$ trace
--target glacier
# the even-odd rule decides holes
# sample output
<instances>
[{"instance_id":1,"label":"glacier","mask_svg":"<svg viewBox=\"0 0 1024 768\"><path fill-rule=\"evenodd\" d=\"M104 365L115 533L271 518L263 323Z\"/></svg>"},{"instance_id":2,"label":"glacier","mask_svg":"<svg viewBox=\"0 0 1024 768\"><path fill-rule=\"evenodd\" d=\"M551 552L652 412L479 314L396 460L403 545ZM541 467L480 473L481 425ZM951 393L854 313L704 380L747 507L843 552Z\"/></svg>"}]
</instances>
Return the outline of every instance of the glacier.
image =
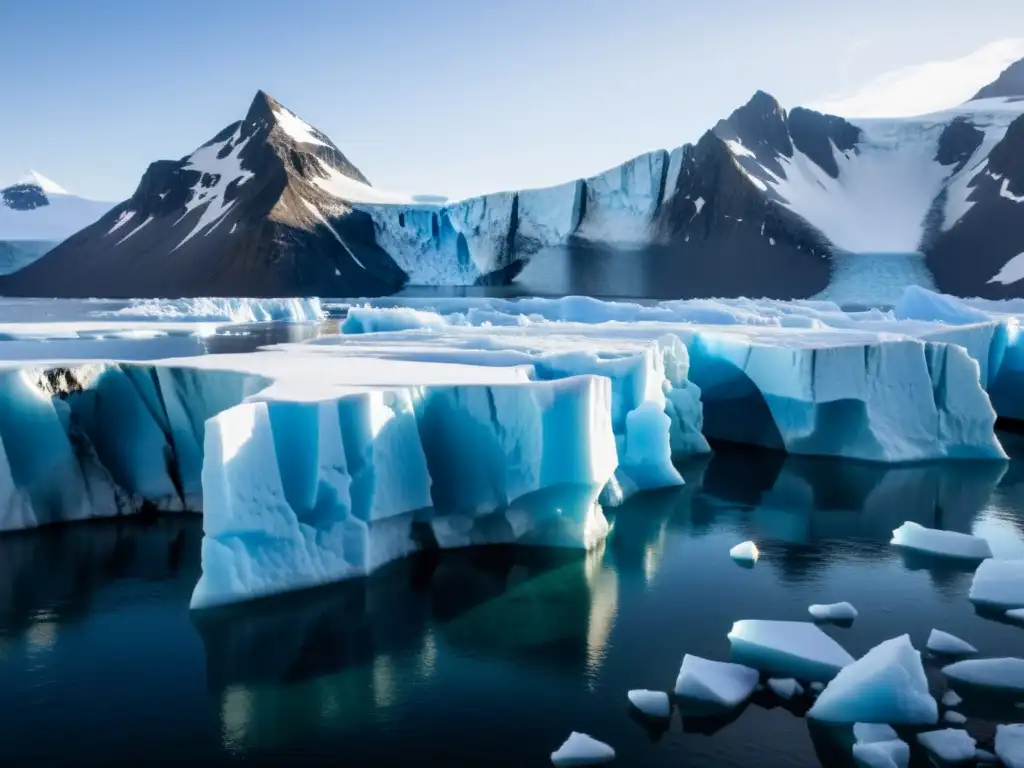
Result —
<instances>
[{"instance_id":1,"label":"glacier","mask_svg":"<svg viewBox=\"0 0 1024 768\"><path fill-rule=\"evenodd\" d=\"M1019 306L956 300L916 289L895 309L846 312L828 301L707 300L642 304L586 299L392 299L346 302L221 300L40 305L38 315L17 321L28 305L0 306L0 354L16 345L30 356L0 366L0 531L153 510L204 513L203 576L192 601L196 609L367 574L387 562L422 549L512 543L594 549L610 531L605 512L634 494L684 483L673 461L709 452L711 437L805 453L891 463L945 459L1003 460L990 392L1006 375ZM340 332L245 353L147 359L89 359L77 355L94 338L125 339L170 332L194 335L268 319L313 324L328 312L344 314Z\"/></svg>"}]
</instances>

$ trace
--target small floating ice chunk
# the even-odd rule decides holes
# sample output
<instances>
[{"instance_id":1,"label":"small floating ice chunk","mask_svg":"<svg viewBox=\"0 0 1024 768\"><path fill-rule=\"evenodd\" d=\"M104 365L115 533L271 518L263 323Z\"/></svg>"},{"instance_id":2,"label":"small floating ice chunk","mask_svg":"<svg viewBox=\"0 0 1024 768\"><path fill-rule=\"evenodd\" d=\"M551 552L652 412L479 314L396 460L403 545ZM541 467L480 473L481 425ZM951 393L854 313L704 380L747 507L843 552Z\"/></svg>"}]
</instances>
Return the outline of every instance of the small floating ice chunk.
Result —
<instances>
[{"instance_id":1,"label":"small floating ice chunk","mask_svg":"<svg viewBox=\"0 0 1024 768\"><path fill-rule=\"evenodd\" d=\"M994 560L990 559L981 563L975 573L968 597L974 604L1007 610L1024 607L1024 560Z\"/></svg>"},{"instance_id":2,"label":"small floating ice chunk","mask_svg":"<svg viewBox=\"0 0 1024 768\"><path fill-rule=\"evenodd\" d=\"M942 701L943 706L952 708L957 706L962 703L963 699L955 691L949 690L943 695L941 702Z\"/></svg>"},{"instance_id":3,"label":"small floating ice chunk","mask_svg":"<svg viewBox=\"0 0 1024 768\"><path fill-rule=\"evenodd\" d=\"M1005 658L979 659L962 661L943 667L942 672L949 678L959 683L1009 691L1024 691L1024 658Z\"/></svg>"},{"instance_id":4,"label":"small floating ice chunk","mask_svg":"<svg viewBox=\"0 0 1024 768\"><path fill-rule=\"evenodd\" d=\"M558 750L551 754L551 762L557 766L585 766L601 764L611 762L615 757L615 752L613 748L585 734L573 731L569 737Z\"/></svg>"},{"instance_id":5,"label":"small floating ice chunk","mask_svg":"<svg viewBox=\"0 0 1024 768\"><path fill-rule=\"evenodd\" d=\"M821 621L852 621L857 617L858 613L854 606L847 601L831 604L815 604L810 606L808 610L814 619Z\"/></svg>"},{"instance_id":6,"label":"small floating ice chunk","mask_svg":"<svg viewBox=\"0 0 1024 768\"><path fill-rule=\"evenodd\" d=\"M935 724L938 720L937 704L928 691L928 683L921 663L920 654L912 645L907 634L884 642L869 651L863 657L841 670L820 695L807 716L829 723L885 723L911 725Z\"/></svg>"},{"instance_id":7,"label":"small floating ice chunk","mask_svg":"<svg viewBox=\"0 0 1024 768\"><path fill-rule=\"evenodd\" d=\"M728 637L732 646L734 657L743 662L768 672L808 680L830 680L845 666L853 662L853 657L812 622L802 622L759 620L742 620L734 623Z\"/></svg>"},{"instance_id":8,"label":"small floating ice chunk","mask_svg":"<svg viewBox=\"0 0 1024 768\"><path fill-rule=\"evenodd\" d=\"M802 686L793 678L780 679L776 678L768 679L768 687L778 696L783 699L788 701L797 696L802 695L804 691Z\"/></svg>"},{"instance_id":9,"label":"small floating ice chunk","mask_svg":"<svg viewBox=\"0 0 1024 768\"><path fill-rule=\"evenodd\" d=\"M978 652L974 646L959 638L953 635L937 629L933 629L930 634L926 646L928 650L935 653L953 656L968 655L974 654Z\"/></svg>"},{"instance_id":10,"label":"small floating ice chunk","mask_svg":"<svg viewBox=\"0 0 1024 768\"><path fill-rule=\"evenodd\" d=\"M865 768L905 768L909 765L910 753L909 745L897 738L891 740L865 743L858 743L853 746L853 755L857 763Z\"/></svg>"},{"instance_id":11,"label":"small floating ice chunk","mask_svg":"<svg viewBox=\"0 0 1024 768\"><path fill-rule=\"evenodd\" d=\"M687 654L684 658L676 683L675 692L677 696L697 701L707 702L731 708L743 703L751 694L758 684L759 674L756 670L738 664L714 661Z\"/></svg>"},{"instance_id":12,"label":"small floating ice chunk","mask_svg":"<svg viewBox=\"0 0 1024 768\"><path fill-rule=\"evenodd\" d=\"M669 696L666 692L638 689L629 691L627 695L631 704L644 714L650 717L667 718L671 713Z\"/></svg>"},{"instance_id":13,"label":"small floating ice chunk","mask_svg":"<svg viewBox=\"0 0 1024 768\"><path fill-rule=\"evenodd\" d=\"M1007 619L1012 621L1024 623L1024 608L1017 609L1012 609L1007 611L1005 615Z\"/></svg>"},{"instance_id":14,"label":"small floating ice chunk","mask_svg":"<svg viewBox=\"0 0 1024 768\"><path fill-rule=\"evenodd\" d=\"M853 729L854 738L859 743L867 743L891 741L899 738L895 730L889 725L882 723L871 723L859 722L854 724Z\"/></svg>"},{"instance_id":15,"label":"small floating ice chunk","mask_svg":"<svg viewBox=\"0 0 1024 768\"><path fill-rule=\"evenodd\" d=\"M967 718L962 714L952 710L950 710L944 713L943 718L944 721L952 724L961 725L967 722Z\"/></svg>"},{"instance_id":16,"label":"small floating ice chunk","mask_svg":"<svg viewBox=\"0 0 1024 768\"><path fill-rule=\"evenodd\" d=\"M929 752L945 764L955 764L970 761L974 759L976 748L976 741L964 729L946 729L918 734L917 740Z\"/></svg>"},{"instance_id":17,"label":"small floating ice chunk","mask_svg":"<svg viewBox=\"0 0 1024 768\"><path fill-rule=\"evenodd\" d=\"M825 686L824 682L815 681L810 684L810 688L813 692L818 693L824 690Z\"/></svg>"},{"instance_id":18,"label":"small floating ice chunk","mask_svg":"<svg viewBox=\"0 0 1024 768\"><path fill-rule=\"evenodd\" d=\"M759 551L756 545L753 541L746 541L733 547L730 551L730 557L736 561L746 564L752 564L757 562L759 555Z\"/></svg>"},{"instance_id":19,"label":"small floating ice chunk","mask_svg":"<svg viewBox=\"0 0 1024 768\"><path fill-rule=\"evenodd\" d=\"M997 726L995 740L995 755L1009 768L1024 768L1024 724L1001 725Z\"/></svg>"},{"instance_id":20,"label":"small floating ice chunk","mask_svg":"<svg viewBox=\"0 0 1024 768\"><path fill-rule=\"evenodd\" d=\"M999 758L991 752L978 748L975 752L975 761L979 763L994 763L999 762Z\"/></svg>"},{"instance_id":21,"label":"small floating ice chunk","mask_svg":"<svg viewBox=\"0 0 1024 768\"><path fill-rule=\"evenodd\" d=\"M893 537L890 543L896 546L930 554L954 558L981 560L992 557L990 546L985 539L972 535L943 530L927 528L916 523L909 521L893 531Z\"/></svg>"}]
</instances>

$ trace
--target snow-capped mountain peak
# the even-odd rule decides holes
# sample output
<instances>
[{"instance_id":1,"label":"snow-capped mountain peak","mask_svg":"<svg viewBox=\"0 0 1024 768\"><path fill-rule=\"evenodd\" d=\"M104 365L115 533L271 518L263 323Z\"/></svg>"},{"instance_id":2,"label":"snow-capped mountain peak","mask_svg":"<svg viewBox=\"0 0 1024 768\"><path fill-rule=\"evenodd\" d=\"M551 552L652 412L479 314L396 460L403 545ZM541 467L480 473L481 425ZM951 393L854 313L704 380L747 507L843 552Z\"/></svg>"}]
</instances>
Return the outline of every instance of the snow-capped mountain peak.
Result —
<instances>
[{"instance_id":1,"label":"snow-capped mountain peak","mask_svg":"<svg viewBox=\"0 0 1024 768\"><path fill-rule=\"evenodd\" d=\"M70 195L71 193L63 187L42 174L30 169L27 173L17 180L13 186L28 185L37 186L44 192L48 194L65 195Z\"/></svg>"},{"instance_id":2,"label":"snow-capped mountain peak","mask_svg":"<svg viewBox=\"0 0 1024 768\"><path fill-rule=\"evenodd\" d=\"M1024 57L1007 66L995 80L984 87L975 94L971 101L994 98L1024 98Z\"/></svg>"}]
</instances>

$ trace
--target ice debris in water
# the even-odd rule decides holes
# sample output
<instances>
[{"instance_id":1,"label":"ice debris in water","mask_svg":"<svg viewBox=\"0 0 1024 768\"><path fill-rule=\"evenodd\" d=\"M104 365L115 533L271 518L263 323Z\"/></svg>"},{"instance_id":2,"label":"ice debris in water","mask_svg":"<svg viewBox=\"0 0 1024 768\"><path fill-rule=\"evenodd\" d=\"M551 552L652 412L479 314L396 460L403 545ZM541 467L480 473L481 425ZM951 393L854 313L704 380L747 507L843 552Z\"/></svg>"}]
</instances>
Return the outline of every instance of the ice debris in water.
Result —
<instances>
[{"instance_id":1,"label":"ice debris in water","mask_svg":"<svg viewBox=\"0 0 1024 768\"><path fill-rule=\"evenodd\" d=\"M978 748L975 752L975 761L979 763L994 763L999 762L999 758L991 752ZM1012 768L1018 768L1010 763L1007 764ZM1024 762L1020 765L1024 766Z\"/></svg>"},{"instance_id":2,"label":"ice debris in water","mask_svg":"<svg viewBox=\"0 0 1024 768\"><path fill-rule=\"evenodd\" d=\"M967 660L954 663L943 668L942 672L952 680L965 684L1007 691L1024 691L1024 659L1012 658L999 658Z\"/></svg>"},{"instance_id":3,"label":"ice debris in water","mask_svg":"<svg viewBox=\"0 0 1024 768\"><path fill-rule=\"evenodd\" d=\"M867 743L856 743L853 747L853 756L858 765L868 768L908 768L910 756L909 745L897 738L891 740Z\"/></svg>"},{"instance_id":4,"label":"ice debris in water","mask_svg":"<svg viewBox=\"0 0 1024 768\"><path fill-rule=\"evenodd\" d=\"M901 740L891 726L885 724L865 723L856 723L853 727L854 738L853 755L857 763L867 768L908 768L910 754L909 746Z\"/></svg>"},{"instance_id":5,"label":"ice debris in water","mask_svg":"<svg viewBox=\"0 0 1024 768\"><path fill-rule=\"evenodd\" d=\"M930 634L926 646L928 650L937 653L951 656L970 655L978 652L974 646L959 638L953 635L937 629L933 629Z\"/></svg>"},{"instance_id":6,"label":"ice debris in water","mask_svg":"<svg viewBox=\"0 0 1024 768\"><path fill-rule=\"evenodd\" d=\"M736 660L767 672L808 680L829 680L848 664L853 663L853 658L839 644L811 622L776 621L768 620L742 620L735 622L728 636Z\"/></svg>"},{"instance_id":7,"label":"ice debris in water","mask_svg":"<svg viewBox=\"0 0 1024 768\"><path fill-rule=\"evenodd\" d=\"M1024 724L997 725L995 741L995 753L1002 762L1009 768L1024 768Z\"/></svg>"},{"instance_id":8,"label":"ice debris in water","mask_svg":"<svg viewBox=\"0 0 1024 768\"><path fill-rule=\"evenodd\" d=\"M1017 609L1013 609L1006 611L1005 617L1009 620L1017 622L1024 622L1024 608Z\"/></svg>"},{"instance_id":9,"label":"ice debris in water","mask_svg":"<svg viewBox=\"0 0 1024 768\"><path fill-rule=\"evenodd\" d=\"M858 613L854 606L848 602L841 602L832 604L814 604L809 607L809 612L814 619L820 621L845 622L852 621L857 617Z\"/></svg>"},{"instance_id":10,"label":"ice debris in water","mask_svg":"<svg viewBox=\"0 0 1024 768\"><path fill-rule=\"evenodd\" d=\"M667 718L671 713L669 696L666 692L638 689L629 691L627 695L631 704L644 714L650 717Z\"/></svg>"},{"instance_id":11,"label":"ice debris in water","mask_svg":"<svg viewBox=\"0 0 1024 768\"><path fill-rule=\"evenodd\" d=\"M981 537L950 531L927 528L916 523L908 521L893 531L893 537L890 543L896 546L933 555L964 559L983 560L993 556L988 542Z\"/></svg>"},{"instance_id":12,"label":"ice debris in water","mask_svg":"<svg viewBox=\"0 0 1024 768\"><path fill-rule=\"evenodd\" d=\"M976 748L976 741L963 729L945 729L923 733L917 736L918 742L929 752L945 764L955 764L969 761L974 759Z\"/></svg>"},{"instance_id":13,"label":"ice debris in water","mask_svg":"<svg viewBox=\"0 0 1024 768\"><path fill-rule=\"evenodd\" d=\"M947 707L955 707L962 703L963 699L955 691L950 690L946 691L941 700L943 705Z\"/></svg>"},{"instance_id":14,"label":"ice debris in water","mask_svg":"<svg viewBox=\"0 0 1024 768\"><path fill-rule=\"evenodd\" d=\"M908 634L880 643L858 660L841 670L820 695L807 716L826 722L835 723L885 723L909 725L926 725L938 722L937 704L929 693L927 681L918 651L912 646Z\"/></svg>"},{"instance_id":15,"label":"ice debris in water","mask_svg":"<svg viewBox=\"0 0 1024 768\"><path fill-rule=\"evenodd\" d=\"M756 545L753 541L746 541L731 548L730 553L730 557L736 561L746 564L751 564L756 563L759 557L759 551Z\"/></svg>"},{"instance_id":16,"label":"ice debris in water","mask_svg":"<svg viewBox=\"0 0 1024 768\"><path fill-rule=\"evenodd\" d=\"M768 686L776 695L785 700L789 700L797 696L802 695L804 691L802 686L793 678L777 679L779 678L773 678L768 680Z\"/></svg>"},{"instance_id":17,"label":"ice debris in water","mask_svg":"<svg viewBox=\"0 0 1024 768\"><path fill-rule=\"evenodd\" d=\"M608 763L615 759L615 750L608 745L595 739L589 735L573 731L568 738L559 749L551 754L551 762L557 766L587 766Z\"/></svg>"},{"instance_id":18,"label":"ice debris in water","mask_svg":"<svg viewBox=\"0 0 1024 768\"><path fill-rule=\"evenodd\" d=\"M684 657L675 686L675 692L677 696L695 701L705 702L729 708L735 707L747 700L758 684L759 675L756 670L737 664L710 660L689 654Z\"/></svg>"},{"instance_id":19,"label":"ice debris in water","mask_svg":"<svg viewBox=\"0 0 1024 768\"><path fill-rule=\"evenodd\" d=\"M975 573L969 593L969 600L978 605L1006 610L1024 607L1024 560L999 560L989 559L981 563Z\"/></svg>"},{"instance_id":20,"label":"ice debris in water","mask_svg":"<svg viewBox=\"0 0 1024 768\"><path fill-rule=\"evenodd\" d=\"M956 711L951 710L944 713L943 718L944 721L952 724L960 725L967 722L967 717Z\"/></svg>"}]
</instances>

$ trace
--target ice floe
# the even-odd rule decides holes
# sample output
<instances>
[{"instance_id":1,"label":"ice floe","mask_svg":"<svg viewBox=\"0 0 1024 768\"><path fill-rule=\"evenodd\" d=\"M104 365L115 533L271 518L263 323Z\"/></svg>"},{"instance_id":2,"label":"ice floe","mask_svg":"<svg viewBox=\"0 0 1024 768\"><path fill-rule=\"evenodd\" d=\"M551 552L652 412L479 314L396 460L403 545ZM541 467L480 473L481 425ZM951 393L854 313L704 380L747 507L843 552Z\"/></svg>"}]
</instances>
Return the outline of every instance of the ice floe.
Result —
<instances>
[{"instance_id":1,"label":"ice floe","mask_svg":"<svg viewBox=\"0 0 1024 768\"><path fill-rule=\"evenodd\" d=\"M844 667L855 660L839 644L812 622L773 621L769 620L743 620L735 622L728 635L734 659L742 663L775 675L786 675L803 680L830 680Z\"/></svg>"},{"instance_id":2,"label":"ice floe","mask_svg":"<svg viewBox=\"0 0 1024 768\"><path fill-rule=\"evenodd\" d=\"M807 716L829 723L879 723L913 725L935 724L938 719L937 704L930 694L919 652L912 646L907 634L881 643L855 662L841 670L816 700Z\"/></svg>"},{"instance_id":3,"label":"ice floe","mask_svg":"<svg viewBox=\"0 0 1024 768\"><path fill-rule=\"evenodd\" d=\"M1024 768L1024 723L997 725L995 741L995 755L1009 768Z\"/></svg>"},{"instance_id":4,"label":"ice floe","mask_svg":"<svg viewBox=\"0 0 1024 768\"><path fill-rule=\"evenodd\" d=\"M627 695L630 702L637 710L650 717L665 718L669 717L671 713L671 704L668 694L662 691L656 691L639 689L629 691Z\"/></svg>"},{"instance_id":5,"label":"ice floe","mask_svg":"<svg viewBox=\"0 0 1024 768\"><path fill-rule=\"evenodd\" d=\"M989 559L981 563L975 571L968 598L977 605L989 608L1008 610L1024 607L1024 560L1001 560Z\"/></svg>"},{"instance_id":6,"label":"ice floe","mask_svg":"<svg viewBox=\"0 0 1024 768\"><path fill-rule=\"evenodd\" d=\"M894 531L891 543L896 546L933 555L972 560L983 560L993 555L987 540L977 536L949 531L927 528L916 523L908 521Z\"/></svg>"},{"instance_id":7,"label":"ice floe","mask_svg":"<svg viewBox=\"0 0 1024 768\"><path fill-rule=\"evenodd\" d=\"M997 690L1016 692L1024 692L1024 659L1010 658L975 659L956 662L943 668L943 673L955 682Z\"/></svg>"},{"instance_id":8,"label":"ice floe","mask_svg":"<svg viewBox=\"0 0 1024 768\"><path fill-rule=\"evenodd\" d=\"M976 741L963 729L945 729L918 734L917 740L927 751L948 766L975 760Z\"/></svg>"},{"instance_id":9,"label":"ice floe","mask_svg":"<svg viewBox=\"0 0 1024 768\"><path fill-rule=\"evenodd\" d=\"M831 604L814 604L808 607L808 611L814 619L820 621L843 622L851 622L857 617L858 613L855 607L847 601Z\"/></svg>"},{"instance_id":10,"label":"ice floe","mask_svg":"<svg viewBox=\"0 0 1024 768\"><path fill-rule=\"evenodd\" d=\"M926 648L934 653L942 654L951 656L972 655L978 652L974 646L959 638L953 635L934 628L931 632L927 641Z\"/></svg>"},{"instance_id":11,"label":"ice floe","mask_svg":"<svg viewBox=\"0 0 1024 768\"><path fill-rule=\"evenodd\" d=\"M685 699L730 708L740 705L750 697L758 683L759 675L756 670L737 664L710 660L688 654L684 658L675 684L675 695Z\"/></svg>"},{"instance_id":12,"label":"ice floe","mask_svg":"<svg viewBox=\"0 0 1024 768\"><path fill-rule=\"evenodd\" d=\"M551 753L551 760L554 765L562 767L598 765L610 762L615 759L615 752L613 748L606 744L595 739L589 735L573 731L568 738L555 752Z\"/></svg>"}]
</instances>

